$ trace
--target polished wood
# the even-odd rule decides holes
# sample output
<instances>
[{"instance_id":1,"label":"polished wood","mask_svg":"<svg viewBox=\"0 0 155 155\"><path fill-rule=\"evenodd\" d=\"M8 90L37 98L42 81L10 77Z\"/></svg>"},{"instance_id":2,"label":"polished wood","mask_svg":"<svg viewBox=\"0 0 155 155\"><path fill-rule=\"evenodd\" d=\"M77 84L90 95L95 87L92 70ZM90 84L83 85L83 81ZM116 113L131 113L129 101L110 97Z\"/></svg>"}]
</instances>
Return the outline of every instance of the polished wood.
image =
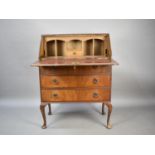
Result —
<instances>
[{"instance_id":1,"label":"polished wood","mask_svg":"<svg viewBox=\"0 0 155 155\"><path fill-rule=\"evenodd\" d=\"M68 75L62 76L58 76L58 75L56 76L41 76L41 87L44 88L59 88L76 87L100 87L104 86L107 87L111 86L111 76L98 75L86 76L66 76Z\"/></svg>"},{"instance_id":2,"label":"polished wood","mask_svg":"<svg viewBox=\"0 0 155 155\"><path fill-rule=\"evenodd\" d=\"M110 99L110 88L89 88L83 89L85 88L76 89L78 88L69 89L69 88L67 89L57 89L49 90L45 89L41 90L42 97L42 101L44 102L48 102L48 101L52 102L61 101L69 102L76 101L74 102L80 101L80 102L84 101L88 102L103 101L109 101Z\"/></svg>"},{"instance_id":3,"label":"polished wood","mask_svg":"<svg viewBox=\"0 0 155 155\"><path fill-rule=\"evenodd\" d=\"M40 45L39 60L31 65L35 67L39 67L40 91L41 103L40 108L43 120L42 128L46 128L46 121L45 108L47 104L49 110L48 114L51 115L52 114L51 107L51 103L64 103L66 102L71 103L75 102L78 103L82 102L86 102L90 103L95 102L95 103L100 102L102 103L102 114L105 114L104 110L104 106L108 107L107 122L107 128L111 128L110 118L112 110L111 98L112 74L112 65L119 65L116 61L112 59L112 54L110 42L110 36L106 32L101 34L80 34L46 35L42 35Z\"/></svg>"},{"instance_id":4,"label":"polished wood","mask_svg":"<svg viewBox=\"0 0 155 155\"><path fill-rule=\"evenodd\" d=\"M107 127L108 129L112 128L112 125L110 121L110 118L112 110L112 104L109 102L108 101L105 105L108 107L108 111L107 122Z\"/></svg>"},{"instance_id":5,"label":"polished wood","mask_svg":"<svg viewBox=\"0 0 155 155\"><path fill-rule=\"evenodd\" d=\"M42 105L41 103L40 107L41 115L42 113L43 123L42 127L44 130L47 126L46 125L46 121L45 108L46 105Z\"/></svg>"},{"instance_id":6,"label":"polished wood","mask_svg":"<svg viewBox=\"0 0 155 155\"><path fill-rule=\"evenodd\" d=\"M58 75L56 76L65 75L69 76L74 75L76 76L81 75L97 75L95 74L99 75L101 74L106 75L110 75L111 77L111 66L76 66L76 68L73 67L75 66L59 66L59 67L54 66L48 67L50 66L46 67L48 66L42 66L44 67L39 67L40 71L40 74L43 75Z\"/></svg>"},{"instance_id":7,"label":"polished wood","mask_svg":"<svg viewBox=\"0 0 155 155\"><path fill-rule=\"evenodd\" d=\"M63 57L59 56L61 57L54 57L42 58L42 59L37 61L30 66L36 67L45 66L43 67L48 66L76 66L74 65L79 66L91 66L89 65L95 66L99 66L118 65L118 64L114 59L110 60L104 57L98 56L100 57L96 56L91 56L87 57L87 56L72 58L71 56L71 58L67 58Z\"/></svg>"}]
</instances>

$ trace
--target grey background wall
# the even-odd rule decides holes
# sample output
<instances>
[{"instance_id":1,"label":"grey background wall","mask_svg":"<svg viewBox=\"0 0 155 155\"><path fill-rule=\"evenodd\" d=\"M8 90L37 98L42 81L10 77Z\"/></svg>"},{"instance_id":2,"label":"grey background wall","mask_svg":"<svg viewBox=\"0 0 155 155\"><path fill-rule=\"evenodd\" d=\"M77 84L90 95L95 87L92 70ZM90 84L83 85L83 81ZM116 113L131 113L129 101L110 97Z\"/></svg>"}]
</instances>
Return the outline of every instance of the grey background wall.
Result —
<instances>
[{"instance_id":1,"label":"grey background wall","mask_svg":"<svg viewBox=\"0 0 155 155\"><path fill-rule=\"evenodd\" d=\"M66 33L100 33L105 32L110 33L111 38L111 42L113 54L113 58L117 60L121 64L113 68L113 100L132 99L137 100L151 99L153 100L155 96L155 20L0 20L0 90L0 99L6 99L19 98L32 99L39 98L39 87L38 72L37 68L33 68L29 66L38 58L40 39L41 34Z\"/></svg>"},{"instance_id":2,"label":"grey background wall","mask_svg":"<svg viewBox=\"0 0 155 155\"><path fill-rule=\"evenodd\" d=\"M155 134L155 67L155 20L0 20L0 134ZM38 56L41 34L66 33L101 33L104 32L110 33L113 56L120 64L119 66L113 66L113 81L112 104L113 104L112 121L113 127L110 131L104 128L106 121L106 115L100 115L101 104L58 104L52 104L53 116L47 116L47 124L48 128L45 131L40 128L42 120L39 109L40 99L38 69L29 66L38 58Z\"/></svg>"}]
</instances>

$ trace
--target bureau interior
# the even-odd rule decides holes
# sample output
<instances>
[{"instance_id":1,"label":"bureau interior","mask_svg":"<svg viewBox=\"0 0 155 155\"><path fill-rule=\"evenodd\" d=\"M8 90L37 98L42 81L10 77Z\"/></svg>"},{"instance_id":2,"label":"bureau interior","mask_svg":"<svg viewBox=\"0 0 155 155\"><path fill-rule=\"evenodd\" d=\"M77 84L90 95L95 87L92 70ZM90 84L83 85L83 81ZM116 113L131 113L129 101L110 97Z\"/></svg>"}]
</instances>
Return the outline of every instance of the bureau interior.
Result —
<instances>
[{"instance_id":1,"label":"bureau interior","mask_svg":"<svg viewBox=\"0 0 155 155\"><path fill-rule=\"evenodd\" d=\"M43 38L43 52L40 53L40 58L44 57L56 57L63 56L67 57L82 56L102 56L110 59L111 57L111 51L110 44L109 35L99 35L95 36L95 35L92 36L88 35L90 36L85 35L87 36L77 37L79 36L69 37L63 37L59 36L54 38L53 36L49 37L49 36Z\"/></svg>"}]
</instances>

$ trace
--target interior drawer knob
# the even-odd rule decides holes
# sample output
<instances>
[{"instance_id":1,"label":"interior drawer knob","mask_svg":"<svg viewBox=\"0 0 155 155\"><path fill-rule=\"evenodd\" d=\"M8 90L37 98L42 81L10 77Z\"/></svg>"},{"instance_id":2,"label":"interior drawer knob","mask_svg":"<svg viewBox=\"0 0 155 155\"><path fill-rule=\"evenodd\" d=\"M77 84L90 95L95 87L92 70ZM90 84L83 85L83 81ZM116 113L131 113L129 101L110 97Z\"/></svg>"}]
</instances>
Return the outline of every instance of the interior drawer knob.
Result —
<instances>
[{"instance_id":1,"label":"interior drawer knob","mask_svg":"<svg viewBox=\"0 0 155 155\"><path fill-rule=\"evenodd\" d=\"M99 96L98 93L93 93L93 97L96 98Z\"/></svg>"},{"instance_id":2,"label":"interior drawer knob","mask_svg":"<svg viewBox=\"0 0 155 155\"><path fill-rule=\"evenodd\" d=\"M95 77L93 80L94 85L95 84L99 83L98 82L98 81Z\"/></svg>"}]
</instances>

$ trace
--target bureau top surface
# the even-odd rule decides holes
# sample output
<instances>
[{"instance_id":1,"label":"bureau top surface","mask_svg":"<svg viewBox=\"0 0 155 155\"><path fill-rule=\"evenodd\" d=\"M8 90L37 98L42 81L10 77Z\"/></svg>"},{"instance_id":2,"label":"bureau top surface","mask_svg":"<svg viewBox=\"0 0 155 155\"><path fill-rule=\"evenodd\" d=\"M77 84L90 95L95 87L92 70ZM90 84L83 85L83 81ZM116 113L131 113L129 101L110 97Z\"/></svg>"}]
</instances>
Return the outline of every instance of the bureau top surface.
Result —
<instances>
[{"instance_id":1,"label":"bureau top surface","mask_svg":"<svg viewBox=\"0 0 155 155\"><path fill-rule=\"evenodd\" d=\"M58 57L51 57L45 58L41 60L39 60L32 64L32 66L36 67L43 66L85 66L102 65L118 65L118 63L114 60L110 60L106 59L103 57L98 57L100 56L94 57L95 56L91 56L87 57L78 57L74 58Z\"/></svg>"}]
</instances>

